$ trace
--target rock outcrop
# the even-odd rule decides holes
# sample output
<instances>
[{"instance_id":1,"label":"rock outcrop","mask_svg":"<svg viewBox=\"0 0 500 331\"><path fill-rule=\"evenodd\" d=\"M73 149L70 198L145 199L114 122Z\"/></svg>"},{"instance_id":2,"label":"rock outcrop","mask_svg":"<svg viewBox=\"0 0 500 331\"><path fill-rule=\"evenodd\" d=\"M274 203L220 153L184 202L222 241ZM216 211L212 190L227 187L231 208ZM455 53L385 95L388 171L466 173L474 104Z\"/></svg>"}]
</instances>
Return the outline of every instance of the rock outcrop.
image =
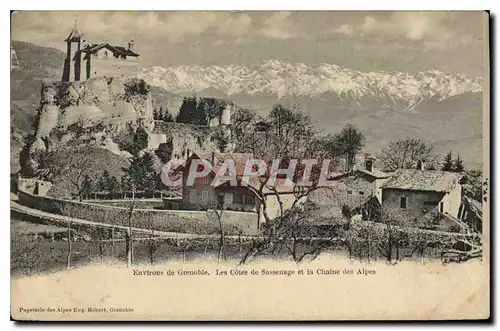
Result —
<instances>
[{"instance_id":1,"label":"rock outcrop","mask_svg":"<svg viewBox=\"0 0 500 331\"><path fill-rule=\"evenodd\" d=\"M217 129L180 123L165 123L161 121L154 121L150 87L144 80L136 78L123 78L97 77L83 82L58 82L46 83L42 86L39 106L35 126L35 132L21 154L20 161L23 173L32 174L43 166L43 154L64 146L84 147L105 149L119 156L127 158L131 156L129 147L133 144L138 144L143 151L157 152L164 163L175 154L181 157L187 155L189 151L202 151L218 149L212 138Z\"/></svg>"}]
</instances>

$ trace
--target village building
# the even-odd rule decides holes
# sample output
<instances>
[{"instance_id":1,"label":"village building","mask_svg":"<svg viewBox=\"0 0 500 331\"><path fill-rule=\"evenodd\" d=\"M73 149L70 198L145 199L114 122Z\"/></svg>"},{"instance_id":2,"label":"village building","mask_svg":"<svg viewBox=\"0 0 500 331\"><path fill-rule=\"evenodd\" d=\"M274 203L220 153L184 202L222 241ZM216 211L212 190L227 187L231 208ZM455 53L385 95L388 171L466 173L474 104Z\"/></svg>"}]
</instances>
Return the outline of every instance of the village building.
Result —
<instances>
[{"instance_id":1,"label":"village building","mask_svg":"<svg viewBox=\"0 0 500 331\"><path fill-rule=\"evenodd\" d=\"M65 40L67 47L66 56L64 64L62 82L80 81L88 79L98 76L123 77L135 76L137 73L137 65L139 54L134 51L134 40L130 41L127 46L122 46L112 45L107 42L96 44L91 43L84 39L84 35L75 24L68 37Z\"/></svg>"},{"instance_id":2,"label":"village building","mask_svg":"<svg viewBox=\"0 0 500 331\"><path fill-rule=\"evenodd\" d=\"M197 210L218 209L251 213L257 214L258 226L264 224L266 218L264 212L270 220L281 215L280 202L284 212L291 207L296 199L294 192L294 183L278 177L272 187L266 184L262 186L261 179L265 184L264 178L252 177L248 186L242 184L241 179L243 175L247 160L252 159L254 155L247 153L227 153L213 152L211 153L193 153L179 169L182 173L182 199L174 209ZM230 185L229 181L212 182L226 160L232 160L235 166L237 185ZM191 163L196 159L203 160L204 164L198 165L198 172L205 171L204 166L211 168L209 174L195 179L192 185L187 185ZM265 200L266 210L254 190L258 191L262 188L261 195ZM165 199L165 208L172 208L172 199Z\"/></svg>"},{"instance_id":3,"label":"village building","mask_svg":"<svg viewBox=\"0 0 500 331\"><path fill-rule=\"evenodd\" d=\"M462 203L459 209L458 216L459 219L470 227L471 230L478 233L482 233L482 203L476 200L471 198L464 195L462 198Z\"/></svg>"},{"instance_id":4,"label":"village building","mask_svg":"<svg viewBox=\"0 0 500 331\"><path fill-rule=\"evenodd\" d=\"M430 170L425 170L421 169L400 169L395 172L387 182L382 185L382 207L398 211L417 226L437 230L460 232L466 232L471 229L465 223L460 220L459 215L462 203L462 186L461 184L462 174L453 172Z\"/></svg>"},{"instance_id":5,"label":"village building","mask_svg":"<svg viewBox=\"0 0 500 331\"><path fill-rule=\"evenodd\" d=\"M362 214L368 202L372 203L378 206L382 203L382 185L389 179L390 175L374 167L375 159L370 156L366 156L362 165L355 165L351 171L342 173L330 173L328 180L335 182L325 187L321 187L310 194L310 201L314 202L324 209L327 214L338 218L342 217L342 207L347 206L352 212Z\"/></svg>"},{"instance_id":6,"label":"village building","mask_svg":"<svg viewBox=\"0 0 500 331\"><path fill-rule=\"evenodd\" d=\"M354 167L352 171L336 175L331 176L330 180L336 181L335 190L338 200L348 204L353 207L361 207L374 196L380 204L382 201L382 185L389 179L390 174L380 171L374 167L375 158L371 157L366 157L363 167Z\"/></svg>"}]
</instances>

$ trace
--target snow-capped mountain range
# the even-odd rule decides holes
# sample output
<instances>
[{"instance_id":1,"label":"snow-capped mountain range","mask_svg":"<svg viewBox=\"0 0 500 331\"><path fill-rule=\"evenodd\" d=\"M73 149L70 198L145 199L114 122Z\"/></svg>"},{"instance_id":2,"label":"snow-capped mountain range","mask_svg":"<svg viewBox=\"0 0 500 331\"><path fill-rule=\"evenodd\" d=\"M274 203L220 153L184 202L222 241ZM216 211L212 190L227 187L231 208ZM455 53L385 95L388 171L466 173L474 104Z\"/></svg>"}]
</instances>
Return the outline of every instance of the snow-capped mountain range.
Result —
<instances>
[{"instance_id":1,"label":"snow-capped mountain range","mask_svg":"<svg viewBox=\"0 0 500 331\"><path fill-rule=\"evenodd\" d=\"M209 89L218 91L229 97L243 94L251 96L263 95L274 95L279 99L292 96L299 97L318 98L325 94L332 94L339 99L359 100L363 98L373 98L407 104L405 109L412 109L425 100L433 99L439 101L468 92L475 93L482 91L482 78L470 78L460 74L451 75L435 70L420 72L415 74L399 72L362 72L342 67L332 64L323 64L308 66L302 63L288 63L275 60L269 60L255 66L233 65L218 66L214 65L200 66L175 66L166 68L157 66L141 70L139 77L145 79L149 84L162 87L173 93L199 92Z\"/></svg>"}]
</instances>

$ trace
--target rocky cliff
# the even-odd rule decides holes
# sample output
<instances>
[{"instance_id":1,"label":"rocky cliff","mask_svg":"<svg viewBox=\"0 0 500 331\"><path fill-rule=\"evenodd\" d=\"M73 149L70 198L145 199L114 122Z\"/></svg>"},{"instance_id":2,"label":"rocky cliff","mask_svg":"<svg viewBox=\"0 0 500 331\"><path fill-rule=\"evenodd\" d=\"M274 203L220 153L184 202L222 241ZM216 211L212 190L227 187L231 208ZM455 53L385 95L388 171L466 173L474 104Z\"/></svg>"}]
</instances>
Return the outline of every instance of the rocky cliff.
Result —
<instances>
[{"instance_id":1,"label":"rocky cliff","mask_svg":"<svg viewBox=\"0 0 500 331\"><path fill-rule=\"evenodd\" d=\"M208 128L201 128L175 123L168 125L153 120L153 107L150 86L141 79L131 78L96 77L87 81L66 83L62 82L44 83L41 89L40 101L35 122L35 131L21 154L20 161L23 173L32 174L43 167L43 155L50 151L69 146L104 149L114 154L116 158L128 159L131 144L138 144L143 151L155 152L161 149L162 161L166 162L173 153L184 154L186 150L204 150L215 147L210 138L212 130Z\"/></svg>"}]
</instances>

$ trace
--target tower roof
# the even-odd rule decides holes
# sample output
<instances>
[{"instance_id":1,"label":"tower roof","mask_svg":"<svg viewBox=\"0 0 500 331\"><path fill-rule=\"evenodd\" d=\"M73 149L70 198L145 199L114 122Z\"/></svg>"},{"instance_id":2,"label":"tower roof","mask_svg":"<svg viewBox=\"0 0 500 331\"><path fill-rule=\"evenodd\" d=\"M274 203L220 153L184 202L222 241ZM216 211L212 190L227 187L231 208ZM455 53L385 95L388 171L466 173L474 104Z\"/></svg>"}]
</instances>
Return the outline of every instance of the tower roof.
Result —
<instances>
[{"instance_id":1,"label":"tower roof","mask_svg":"<svg viewBox=\"0 0 500 331\"><path fill-rule=\"evenodd\" d=\"M68 37L65 41L75 41L81 38L83 38L83 35L78 28L79 27L75 24Z\"/></svg>"}]
</instances>

